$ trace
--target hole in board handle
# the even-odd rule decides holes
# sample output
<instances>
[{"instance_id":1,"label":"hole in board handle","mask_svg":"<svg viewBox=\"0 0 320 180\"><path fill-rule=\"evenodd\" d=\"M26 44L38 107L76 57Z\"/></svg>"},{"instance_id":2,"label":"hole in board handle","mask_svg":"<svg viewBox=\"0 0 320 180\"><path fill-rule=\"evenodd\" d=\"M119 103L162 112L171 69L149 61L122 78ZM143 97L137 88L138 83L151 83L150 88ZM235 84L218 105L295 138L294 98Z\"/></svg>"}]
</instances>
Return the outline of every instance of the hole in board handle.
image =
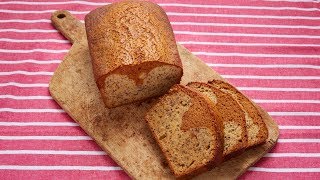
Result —
<instances>
[{"instance_id":1,"label":"hole in board handle","mask_svg":"<svg viewBox=\"0 0 320 180\"><path fill-rule=\"evenodd\" d=\"M59 14L56 16L60 19L65 18L67 16L64 14Z\"/></svg>"}]
</instances>

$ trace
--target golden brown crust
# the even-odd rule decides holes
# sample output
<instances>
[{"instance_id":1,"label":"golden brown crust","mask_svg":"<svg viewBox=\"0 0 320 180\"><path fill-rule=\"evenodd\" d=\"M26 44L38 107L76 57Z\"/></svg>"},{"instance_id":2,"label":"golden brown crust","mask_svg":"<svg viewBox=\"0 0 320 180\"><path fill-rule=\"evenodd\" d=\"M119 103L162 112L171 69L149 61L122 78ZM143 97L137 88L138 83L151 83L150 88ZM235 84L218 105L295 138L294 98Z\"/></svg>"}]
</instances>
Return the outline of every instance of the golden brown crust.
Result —
<instances>
[{"instance_id":1,"label":"golden brown crust","mask_svg":"<svg viewBox=\"0 0 320 180\"><path fill-rule=\"evenodd\" d=\"M154 137L156 141L160 147L167 161L170 168L174 174L177 179L189 179L195 176L200 173L207 171L211 169L215 166L221 163L223 158L223 138L221 132L222 127L221 119L217 119L220 117L215 110L212 103L206 98L189 88L185 86L179 85L174 85L169 92L157 100L156 104L158 103L167 97L178 92L183 92L192 97L193 101L198 101L202 105L202 109L206 111L199 115L203 117L196 116L194 111L195 109L191 106L187 112L183 116L182 122L181 129L187 131L192 128L196 128L205 127L210 129L214 131L214 137L218 143L217 142L214 154L216 156L209 160L207 163L188 170L182 173L178 173L174 171L174 168L170 160L166 155L165 149L162 145L160 141L154 131L149 121L151 121L147 114L145 117L148 125L151 130ZM154 105L151 109L155 107Z\"/></svg>"},{"instance_id":2,"label":"golden brown crust","mask_svg":"<svg viewBox=\"0 0 320 180\"><path fill-rule=\"evenodd\" d=\"M89 47L93 65L94 73L96 81L103 76L126 65L132 65L150 61L160 62L173 65L182 68L181 62L170 23L164 11L157 5L153 3L145 1L122 1L96 9L88 14L85 18L85 22Z\"/></svg>"},{"instance_id":3,"label":"golden brown crust","mask_svg":"<svg viewBox=\"0 0 320 180\"><path fill-rule=\"evenodd\" d=\"M259 111L255 105L243 94L238 90L230 84L220 80L213 80L209 82L208 83L215 87L217 87L221 89L226 89L230 91L235 94L238 100L239 103L240 101L245 110L252 119L255 125L259 126L259 130L255 140L253 141L248 141L248 147L250 147L258 145L265 142L268 137L268 130Z\"/></svg>"}]
</instances>

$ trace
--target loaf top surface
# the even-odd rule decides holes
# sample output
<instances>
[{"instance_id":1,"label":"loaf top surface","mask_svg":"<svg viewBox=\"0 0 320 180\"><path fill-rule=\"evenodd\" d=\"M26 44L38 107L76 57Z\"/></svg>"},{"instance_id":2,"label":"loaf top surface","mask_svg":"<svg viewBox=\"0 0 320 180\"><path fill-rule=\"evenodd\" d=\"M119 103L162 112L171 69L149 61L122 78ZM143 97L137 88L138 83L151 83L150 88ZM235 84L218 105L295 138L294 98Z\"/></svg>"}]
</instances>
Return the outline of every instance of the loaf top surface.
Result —
<instances>
[{"instance_id":1,"label":"loaf top surface","mask_svg":"<svg viewBox=\"0 0 320 180\"><path fill-rule=\"evenodd\" d=\"M124 65L134 65L149 61L153 61L182 67L173 32L167 16L161 7L153 3L145 1L122 1L98 8L89 13L85 18L85 22L89 47L93 65L94 72L96 80L101 77Z\"/></svg>"}]
</instances>

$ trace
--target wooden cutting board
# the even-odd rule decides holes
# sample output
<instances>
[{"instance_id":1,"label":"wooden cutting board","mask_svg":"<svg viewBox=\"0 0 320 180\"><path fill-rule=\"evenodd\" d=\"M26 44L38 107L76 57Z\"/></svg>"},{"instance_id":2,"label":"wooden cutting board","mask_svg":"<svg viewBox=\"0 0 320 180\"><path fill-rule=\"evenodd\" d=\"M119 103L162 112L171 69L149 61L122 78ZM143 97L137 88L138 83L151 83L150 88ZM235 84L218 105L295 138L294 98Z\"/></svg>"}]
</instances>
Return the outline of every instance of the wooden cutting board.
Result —
<instances>
[{"instance_id":1,"label":"wooden cutting board","mask_svg":"<svg viewBox=\"0 0 320 180\"><path fill-rule=\"evenodd\" d=\"M84 24L75 18L67 11L58 11L52 14L51 20L55 27L67 38L73 43L71 49L55 72L50 82L49 89L51 94L54 99L81 127L90 136L94 139L96 143L126 171L129 176L135 179L174 179L171 174L160 151L144 121L144 115L152 102L148 102L132 104L112 109L105 108L96 85L94 81L90 57L89 55ZM220 166L210 171L195 177L195 179L212 179L213 177L217 179L234 179L238 177L256 162L274 146L278 138L279 134L278 126L266 112L259 107L269 131L269 136L266 143L257 147L248 150L242 154L225 162ZM199 59L182 46L178 45L180 56L182 60L184 72L181 84L186 84L192 81L197 81L206 82L213 79L223 79L218 73L214 71Z\"/></svg>"}]
</instances>

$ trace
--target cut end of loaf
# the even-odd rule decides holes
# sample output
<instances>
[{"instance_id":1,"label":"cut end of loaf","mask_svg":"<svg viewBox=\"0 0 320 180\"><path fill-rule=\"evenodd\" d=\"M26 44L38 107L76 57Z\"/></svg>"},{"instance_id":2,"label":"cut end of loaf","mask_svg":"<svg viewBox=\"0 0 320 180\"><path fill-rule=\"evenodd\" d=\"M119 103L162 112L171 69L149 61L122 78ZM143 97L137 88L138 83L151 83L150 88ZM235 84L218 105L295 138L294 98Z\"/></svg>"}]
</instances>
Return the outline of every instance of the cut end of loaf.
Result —
<instances>
[{"instance_id":1,"label":"cut end of loaf","mask_svg":"<svg viewBox=\"0 0 320 180\"><path fill-rule=\"evenodd\" d=\"M171 169L177 178L185 177L199 173L205 170L221 160L222 154L222 142L216 127L213 123L215 119L204 99L196 93L180 85L175 85L169 92L169 93L164 96L150 109L146 115L146 120L167 160Z\"/></svg>"},{"instance_id":2,"label":"cut end of loaf","mask_svg":"<svg viewBox=\"0 0 320 180\"><path fill-rule=\"evenodd\" d=\"M163 63L155 62L149 62L136 65L127 65L117 69L113 71L107 75L101 78L98 82L100 91L103 97L105 105L109 108L120 106L122 105L145 100L156 96L160 96L164 94L169 90L172 85L179 83L182 75L182 69L176 66Z\"/></svg>"}]
</instances>

